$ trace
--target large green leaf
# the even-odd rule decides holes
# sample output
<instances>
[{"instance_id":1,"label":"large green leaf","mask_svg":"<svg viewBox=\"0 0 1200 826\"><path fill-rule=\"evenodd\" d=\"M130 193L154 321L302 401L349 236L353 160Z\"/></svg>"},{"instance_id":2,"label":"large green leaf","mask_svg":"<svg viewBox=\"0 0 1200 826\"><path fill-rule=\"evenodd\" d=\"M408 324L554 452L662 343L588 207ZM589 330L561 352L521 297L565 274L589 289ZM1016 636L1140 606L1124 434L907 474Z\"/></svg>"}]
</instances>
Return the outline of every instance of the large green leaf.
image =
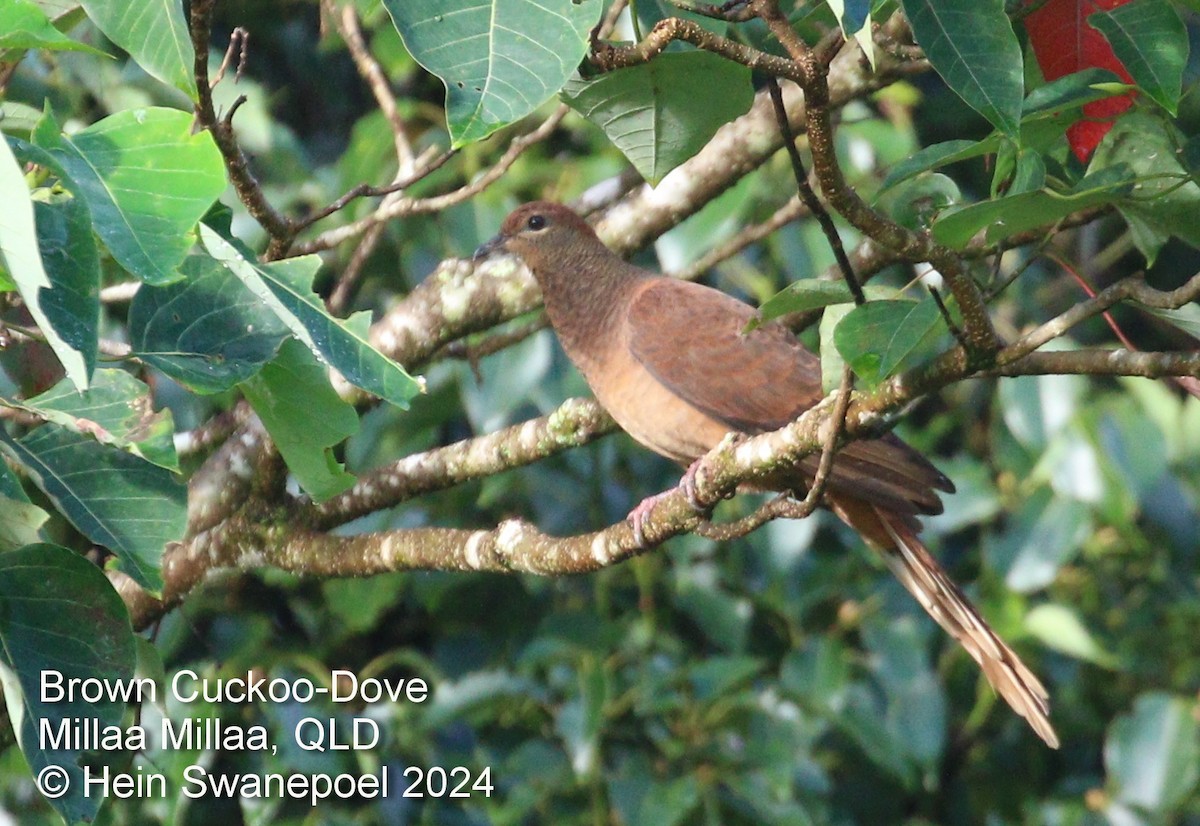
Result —
<instances>
[{"instance_id":1,"label":"large green leaf","mask_svg":"<svg viewBox=\"0 0 1200 826\"><path fill-rule=\"evenodd\" d=\"M196 392L211 393L223 391L250 377L275 355L281 343L289 334L288 328L246 286L218 261L204 255L191 255L180 268L185 280L159 287L144 285L135 296L129 312L130 343L136 355Z\"/></svg>"},{"instance_id":2,"label":"large green leaf","mask_svg":"<svg viewBox=\"0 0 1200 826\"><path fill-rule=\"evenodd\" d=\"M747 330L751 330L763 323L788 314L825 308L831 305L853 302L853 296L846 282L809 278L795 281L760 305L758 314L747 326ZM864 287L864 293L869 300L889 299L896 297L899 291L892 287L871 285Z\"/></svg>"},{"instance_id":3,"label":"large green leaf","mask_svg":"<svg viewBox=\"0 0 1200 826\"><path fill-rule=\"evenodd\" d=\"M1061 568L1074 558L1092 531L1092 517L1087 504L1075 500L1054 496L1042 489L1038 494L1027 499L1013 517L1009 528L997 536L988 549L993 566L1002 574L1008 587L1022 593L1030 593L1046 587L1054 580Z\"/></svg>"},{"instance_id":4,"label":"large green leaf","mask_svg":"<svg viewBox=\"0 0 1200 826\"><path fill-rule=\"evenodd\" d=\"M166 544L182 538L186 520L186 487L170 472L119 449L98 443L93 438L46 423L18 441L0 429L0 449L17 462L74 526L90 540L115 552L124 571L152 592L161 589L160 562Z\"/></svg>"},{"instance_id":5,"label":"large green leaf","mask_svg":"<svg viewBox=\"0 0 1200 826\"><path fill-rule=\"evenodd\" d=\"M1171 236L1177 236L1193 246L1200 247L1200 223L1194 219L1200 204L1200 187L1181 164L1179 150L1185 139L1174 124L1149 112L1135 111L1119 119L1098 147L1092 161L1092 168L1103 169L1119 164L1126 165L1140 179L1132 197L1119 203L1120 211L1130 225L1134 241L1149 263L1153 264L1159 251Z\"/></svg>"},{"instance_id":6,"label":"large green leaf","mask_svg":"<svg viewBox=\"0 0 1200 826\"><path fill-rule=\"evenodd\" d=\"M162 284L179 279L177 269L195 240L189 234L227 184L220 154L208 132L193 133L193 117L188 113L166 108L140 108L116 113L70 136L63 135L52 115L47 114L34 131L33 142L51 155L69 178L62 183L87 202L96 232L118 262L131 273L149 283Z\"/></svg>"},{"instance_id":7,"label":"large green leaf","mask_svg":"<svg viewBox=\"0 0 1200 826\"><path fill-rule=\"evenodd\" d=\"M1113 72L1100 69L1090 69L1065 76L1033 90L1023 102L1020 129L1020 146L1041 145L1061 134L1075 118L1069 117L1070 112L1081 108L1084 104L1120 93L1128 89ZM969 159L997 152L1002 144L1002 135L994 133L979 141L957 139L927 146L891 168L880 189L879 195L899 183L918 174ZM1055 121L1052 127L1047 126L1046 121Z\"/></svg>"},{"instance_id":8,"label":"large green leaf","mask_svg":"<svg viewBox=\"0 0 1200 826\"><path fill-rule=\"evenodd\" d=\"M957 139L927 146L893 167L888 173L878 193L877 197L895 185L918 174L972 158L995 152L999 145L999 139L995 134L981 141L976 141Z\"/></svg>"},{"instance_id":9,"label":"large green leaf","mask_svg":"<svg viewBox=\"0 0 1200 826\"><path fill-rule=\"evenodd\" d=\"M23 50L34 49L85 51L97 55L106 56L104 52L67 37L54 26L39 6L31 0L6 0L5 4L0 4L0 50L17 49Z\"/></svg>"},{"instance_id":10,"label":"large green leaf","mask_svg":"<svg viewBox=\"0 0 1200 826\"><path fill-rule=\"evenodd\" d=\"M44 675L61 674L64 679L95 680L111 686L131 686L136 661L135 642L126 608L102 572L75 553L59 546L39 544L0 554L0 673L8 712L21 747L35 775L50 765L65 770L69 786L63 796L49 801L69 823L92 818L103 800L102 795L85 793L79 748L53 749L38 736L42 720L56 733L61 723L72 727L72 720L96 720L101 727L121 723L125 703L105 698L93 703L78 697L57 699L52 676L45 696L42 688Z\"/></svg>"},{"instance_id":11,"label":"large green leaf","mask_svg":"<svg viewBox=\"0 0 1200 826\"><path fill-rule=\"evenodd\" d=\"M312 281L321 262L317 256L306 256L260 265L244 257L240 251L208 226L201 224L201 239L210 255L229 269L288 326L290 330L329 366L339 371L348 382L405 409L410 399L420 391L421 384L405 372L402 367L373 348L368 341L369 313L363 312L342 321L329 315L320 299L312 291Z\"/></svg>"},{"instance_id":12,"label":"large green leaf","mask_svg":"<svg viewBox=\"0 0 1200 826\"><path fill-rule=\"evenodd\" d=\"M921 302L897 300L871 301L857 307L838 323L834 335L834 342L839 352L856 374L873 386L890 376L943 326L939 310L932 298Z\"/></svg>"},{"instance_id":13,"label":"large green leaf","mask_svg":"<svg viewBox=\"0 0 1200 826\"><path fill-rule=\"evenodd\" d=\"M1155 692L1139 695L1130 714L1119 718L1111 727L1105 742L1104 759L1117 799L1153 813L1166 813L1189 796L1200 777L1200 730L1195 715L1195 700Z\"/></svg>"},{"instance_id":14,"label":"large green leaf","mask_svg":"<svg viewBox=\"0 0 1200 826\"><path fill-rule=\"evenodd\" d=\"M293 339L284 343L275 359L241 385L244 394L260 418L301 487L318 502L342 492L354 484L355 477L345 471L330 449L357 431L358 418L354 408L339 397L329 381L329 373L302 343Z\"/></svg>"},{"instance_id":15,"label":"large green leaf","mask_svg":"<svg viewBox=\"0 0 1200 826\"><path fill-rule=\"evenodd\" d=\"M937 72L958 95L1002 132L1017 139L1024 87L1021 48L1000 0L904 0L902 5L912 27L915 37Z\"/></svg>"},{"instance_id":16,"label":"large green leaf","mask_svg":"<svg viewBox=\"0 0 1200 826\"><path fill-rule=\"evenodd\" d=\"M1117 57L1141 90L1173 115L1177 114L1184 68L1188 59L1189 43L1187 30L1173 6L1165 0L1130 0L1130 2L1089 15L1087 21L1105 36Z\"/></svg>"},{"instance_id":17,"label":"large green leaf","mask_svg":"<svg viewBox=\"0 0 1200 826\"><path fill-rule=\"evenodd\" d=\"M1128 166L1108 167L1104 172L1086 177L1070 192L1062 193L1046 190L1028 192L947 210L936 219L932 228L934 239L955 249L965 248L980 231L984 231L985 241L992 243L1022 232L1048 226L1073 213L1090 207L1118 202L1132 191L1133 181Z\"/></svg>"},{"instance_id":18,"label":"large green leaf","mask_svg":"<svg viewBox=\"0 0 1200 826\"><path fill-rule=\"evenodd\" d=\"M442 0L436 3L415 3L410 0L383 0L408 50L420 64L443 80L446 89L446 115L454 148L480 139L532 112L562 88L586 53L589 31L599 21L603 0Z\"/></svg>"},{"instance_id":19,"label":"large green leaf","mask_svg":"<svg viewBox=\"0 0 1200 826\"><path fill-rule=\"evenodd\" d=\"M57 198L51 203L38 201L34 203L40 253L52 289L41 292L39 297L46 316L55 333L82 355L89 375L93 373L98 353L98 333L100 314L99 294L101 278L99 255L87 207L81 198Z\"/></svg>"},{"instance_id":20,"label":"large green leaf","mask_svg":"<svg viewBox=\"0 0 1200 826\"><path fill-rule=\"evenodd\" d=\"M193 73L195 55L183 13L183 4L178 0L80 0L88 15L96 25L109 39L128 52L140 66L153 76L183 91L194 100L198 97Z\"/></svg>"},{"instance_id":21,"label":"large green leaf","mask_svg":"<svg viewBox=\"0 0 1200 826\"><path fill-rule=\"evenodd\" d=\"M591 80L573 80L563 91L563 100L602 130L623 153L646 180L655 183L705 145L720 126L744 113L752 103L754 94L749 69L710 52L690 51L662 55L650 62L634 67L603 74ZM705 89L706 105L696 106L696 91L698 83Z\"/></svg>"},{"instance_id":22,"label":"large green leaf","mask_svg":"<svg viewBox=\"0 0 1200 826\"><path fill-rule=\"evenodd\" d=\"M1039 87L1031 92L1024 101L1022 113L1023 124L1028 121L1050 118L1063 118L1067 113L1088 103L1128 91L1130 87L1122 82L1116 74L1105 69L1090 68L1064 76ZM1069 123L1075 118L1065 118Z\"/></svg>"},{"instance_id":23,"label":"large green leaf","mask_svg":"<svg viewBox=\"0 0 1200 826\"><path fill-rule=\"evenodd\" d=\"M35 212L23 173L6 140L0 140L0 200L5 205L0 211L0 261L8 271L30 311L72 382L79 388L87 387L88 366L86 357L61 335L50 321L44 301L53 285L44 267L35 224Z\"/></svg>"},{"instance_id":24,"label":"large green leaf","mask_svg":"<svg viewBox=\"0 0 1200 826\"><path fill-rule=\"evenodd\" d=\"M170 410L154 411L148 387L123 370L109 368L97 371L88 390L78 392L66 381L25 402L21 406L65 428L94 437L100 442L121 448L169 470L179 470L173 442L174 427Z\"/></svg>"}]
</instances>

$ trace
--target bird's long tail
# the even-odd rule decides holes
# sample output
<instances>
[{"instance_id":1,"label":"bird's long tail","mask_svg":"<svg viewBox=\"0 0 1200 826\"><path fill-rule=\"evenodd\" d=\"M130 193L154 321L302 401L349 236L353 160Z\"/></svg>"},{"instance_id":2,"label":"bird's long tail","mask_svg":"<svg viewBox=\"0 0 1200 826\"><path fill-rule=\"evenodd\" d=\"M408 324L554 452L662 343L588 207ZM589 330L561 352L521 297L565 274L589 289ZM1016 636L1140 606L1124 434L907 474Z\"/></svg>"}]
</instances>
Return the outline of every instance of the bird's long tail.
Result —
<instances>
[{"instance_id":1,"label":"bird's long tail","mask_svg":"<svg viewBox=\"0 0 1200 826\"><path fill-rule=\"evenodd\" d=\"M846 497L829 497L832 509L879 551L891 571L934 620L964 648L980 666L992 686L1017 714L1024 718L1038 735L1053 749L1060 745L1049 719L1048 693L1040 681L1024 664L1017 655L990 627L977 610L930 553L918 537L911 518L863 501Z\"/></svg>"}]
</instances>

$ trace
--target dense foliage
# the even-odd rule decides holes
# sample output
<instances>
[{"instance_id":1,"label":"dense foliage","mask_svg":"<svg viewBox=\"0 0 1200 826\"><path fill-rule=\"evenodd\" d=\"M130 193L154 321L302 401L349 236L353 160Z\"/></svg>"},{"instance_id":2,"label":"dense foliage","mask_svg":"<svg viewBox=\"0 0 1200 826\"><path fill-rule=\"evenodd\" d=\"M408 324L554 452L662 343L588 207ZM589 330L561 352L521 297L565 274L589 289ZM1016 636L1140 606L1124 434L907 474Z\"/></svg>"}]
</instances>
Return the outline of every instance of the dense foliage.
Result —
<instances>
[{"instance_id":1,"label":"dense foliage","mask_svg":"<svg viewBox=\"0 0 1200 826\"><path fill-rule=\"evenodd\" d=\"M980 5L976 0L702 4L591 0L496 3L333 0L128 3L118 0L0 0L0 675L8 713L0 739L0 810L19 821L660 824L1200 824L1200 386L1196 168L1200 167L1190 6L1155 0ZM848 362L865 411L884 416L958 486L923 532L934 552L1049 687L1061 750L1041 744L851 532L824 511L718 543L665 507L663 546L581 576L568 576L569 542L627 544L626 514L645 496L674 486L680 472L612 430L545 326L528 273L504 261L472 266L469 255L521 201L557 199L595 213L605 242L644 265L711 283L787 320L821 353L830 391ZM187 767L218 776L390 774L391 795L324 799L181 794ZM429 687L428 697L244 701L172 697L170 686L259 677L349 691L343 674ZM766 77L784 80L783 97L808 165L833 211L870 302L856 309L823 233L799 197ZM47 699L39 682L48 671L127 684L136 673L159 687L153 702ZM200 717L265 731L269 746L163 744L162 725ZM42 728L67 719L149 730L149 743L48 742ZM81 780L101 771L166 777L167 794L84 795ZM305 749L304 718L333 722L344 743L364 719L380 738L362 749ZM717 507L719 523L749 515L765 500L741 495ZM66 766L66 794L44 798L32 778ZM424 797L402 797L416 769Z\"/></svg>"}]
</instances>

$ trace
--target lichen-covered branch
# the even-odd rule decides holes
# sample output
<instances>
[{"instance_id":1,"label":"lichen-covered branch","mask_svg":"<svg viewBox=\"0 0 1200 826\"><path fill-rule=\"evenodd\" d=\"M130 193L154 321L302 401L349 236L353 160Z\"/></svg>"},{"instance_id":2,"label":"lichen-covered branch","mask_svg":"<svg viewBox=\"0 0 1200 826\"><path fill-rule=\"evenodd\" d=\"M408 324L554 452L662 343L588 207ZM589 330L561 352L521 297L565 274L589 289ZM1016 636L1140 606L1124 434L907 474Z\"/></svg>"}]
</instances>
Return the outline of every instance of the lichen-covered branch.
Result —
<instances>
[{"instance_id":1,"label":"lichen-covered branch","mask_svg":"<svg viewBox=\"0 0 1200 826\"><path fill-rule=\"evenodd\" d=\"M549 415L498 431L405 457L386 466L361 475L351 490L313 508L305 520L313 529L327 529L363 515L389 507L417 496L529 464L572 447L581 446L616 429L613 420L593 399L570 398Z\"/></svg>"},{"instance_id":2,"label":"lichen-covered branch","mask_svg":"<svg viewBox=\"0 0 1200 826\"><path fill-rule=\"evenodd\" d=\"M1072 351L1052 351L1031 353L1015 361L996 366L986 372L990 375L1008 376L1064 374L1134 376L1149 378L1182 377L1200 378L1200 352L1146 352L1123 349L1088 349Z\"/></svg>"}]
</instances>

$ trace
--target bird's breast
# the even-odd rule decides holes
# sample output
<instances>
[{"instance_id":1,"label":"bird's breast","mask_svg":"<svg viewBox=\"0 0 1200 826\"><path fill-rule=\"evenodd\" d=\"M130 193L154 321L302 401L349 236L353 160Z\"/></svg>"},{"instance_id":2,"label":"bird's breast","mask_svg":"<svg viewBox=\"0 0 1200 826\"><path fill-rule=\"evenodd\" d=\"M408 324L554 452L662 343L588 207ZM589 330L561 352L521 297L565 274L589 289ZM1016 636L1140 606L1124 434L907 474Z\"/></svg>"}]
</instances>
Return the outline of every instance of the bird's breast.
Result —
<instances>
[{"instance_id":1,"label":"bird's breast","mask_svg":"<svg viewBox=\"0 0 1200 826\"><path fill-rule=\"evenodd\" d=\"M631 353L619 338L601 351L591 350L596 356L573 357L599 401L622 428L641 444L657 453L686 466L716 446L730 429L665 388Z\"/></svg>"}]
</instances>

